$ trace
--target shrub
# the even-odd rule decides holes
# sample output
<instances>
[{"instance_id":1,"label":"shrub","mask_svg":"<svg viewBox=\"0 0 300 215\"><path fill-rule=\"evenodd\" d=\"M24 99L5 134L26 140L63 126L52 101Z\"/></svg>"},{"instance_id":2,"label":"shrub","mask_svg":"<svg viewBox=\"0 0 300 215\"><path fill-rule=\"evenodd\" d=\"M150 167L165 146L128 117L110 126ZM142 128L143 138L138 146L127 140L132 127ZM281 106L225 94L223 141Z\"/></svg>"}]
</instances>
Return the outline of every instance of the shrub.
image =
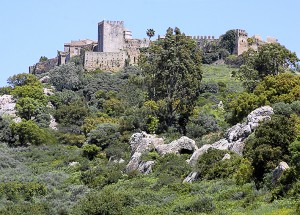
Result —
<instances>
[{"instance_id":1,"label":"shrub","mask_svg":"<svg viewBox=\"0 0 300 215\"><path fill-rule=\"evenodd\" d=\"M118 131L118 126L117 124L107 123L102 123L104 124L99 124L96 129L92 130L88 135L88 143L93 144L94 144L101 147L103 149L107 148L110 145L118 142L120 137L120 133Z\"/></svg>"},{"instance_id":2,"label":"shrub","mask_svg":"<svg viewBox=\"0 0 300 215\"><path fill-rule=\"evenodd\" d=\"M86 139L84 135L80 135L71 133L64 133L66 134L61 134L58 139L60 143L73 146L82 147L82 146L85 142Z\"/></svg>"},{"instance_id":3,"label":"shrub","mask_svg":"<svg viewBox=\"0 0 300 215\"><path fill-rule=\"evenodd\" d=\"M126 194L116 191L109 189L105 189L100 192L94 192L89 194L84 198L77 204L74 207L71 211L71 214L76 215L97 215L101 214L118 215L124 214L124 208L131 205L131 199L126 196Z\"/></svg>"},{"instance_id":4,"label":"shrub","mask_svg":"<svg viewBox=\"0 0 300 215\"><path fill-rule=\"evenodd\" d=\"M292 112L293 112L292 108L290 104L287 104L283 102L278 102L280 103L275 103L273 106L274 113L277 114L282 115L288 117L289 117Z\"/></svg>"},{"instance_id":5,"label":"shrub","mask_svg":"<svg viewBox=\"0 0 300 215\"><path fill-rule=\"evenodd\" d=\"M37 124L30 120L26 121L27 120L23 120L19 123L15 123L11 125L12 136L16 138L16 142L12 143L12 145L17 146L27 146L28 144L39 145L49 143L55 143L56 141L55 137L47 130L45 129L39 128Z\"/></svg>"},{"instance_id":6,"label":"shrub","mask_svg":"<svg viewBox=\"0 0 300 215\"><path fill-rule=\"evenodd\" d=\"M207 152L199 158L196 166L196 170L200 173L200 178L202 179L206 179L210 180L220 178L227 178L232 177L235 172L236 172L241 159L239 156L234 153L227 151L210 148ZM230 154L231 158L229 159L222 160L224 156L226 153Z\"/></svg>"},{"instance_id":7,"label":"shrub","mask_svg":"<svg viewBox=\"0 0 300 215\"><path fill-rule=\"evenodd\" d=\"M191 168L189 164L186 162L186 158L183 156L178 155L171 153L157 159L156 164L153 169L154 174L158 176L158 181L156 185L155 184L155 188L159 188L165 185L168 185L174 183L182 182L183 179L191 172Z\"/></svg>"},{"instance_id":8,"label":"shrub","mask_svg":"<svg viewBox=\"0 0 300 215\"><path fill-rule=\"evenodd\" d=\"M83 156L86 157L91 160L98 154L101 149L101 148L93 144L88 144L84 146L83 147Z\"/></svg>"},{"instance_id":9,"label":"shrub","mask_svg":"<svg viewBox=\"0 0 300 215\"><path fill-rule=\"evenodd\" d=\"M236 173L234 174L234 178L236 182L236 184L241 185L246 184L244 183L249 183L251 181L253 172L253 167L251 166L251 162L247 159L245 158L244 160L243 158L238 168Z\"/></svg>"},{"instance_id":10,"label":"shrub","mask_svg":"<svg viewBox=\"0 0 300 215\"><path fill-rule=\"evenodd\" d=\"M7 200L11 201L15 201L19 199L24 199L22 200L28 201L32 200L33 197L45 195L47 191L45 185L34 182L28 182L24 183L18 182L6 182L0 184L0 196L2 197L4 196Z\"/></svg>"},{"instance_id":11,"label":"shrub","mask_svg":"<svg viewBox=\"0 0 300 215\"><path fill-rule=\"evenodd\" d=\"M245 145L244 156L250 160L254 169L253 175L257 183L261 182L263 179L263 175L276 167L278 163L282 160L288 162L290 159L289 144L296 139L296 135L295 126L293 121L283 116L273 115L271 120L267 121L263 123L256 129L254 138L248 140Z\"/></svg>"},{"instance_id":12,"label":"shrub","mask_svg":"<svg viewBox=\"0 0 300 215\"><path fill-rule=\"evenodd\" d=\"M195 199L183 204L181 204L174 209L174 212L182 214L185 214L186 212L190 213L209 213L213 212L216 208L216 207L213 202L213 199L208 197L203 196L201 195L197 196L196 195Z\"/></svg>"},{"instance_id":13,"label":"shrub","mask_svg":"<svg viewBox=\"0 0 300 215\"><path fill-rule=\"evenodd\" d=\"M196 117L191 119L187 126L187 135L194 138L200 137L204 135L209 133L218 131L220 129L218 125L218 123L214 116L203 112L200 112L197 118Z\"/></svg>"},{"instance_id":14,"label":"shrub","mask_svg":"<svg viewBox=\"0 0 300 215\"><path fill-rule=\"evenodd\" d=\"M14 141L11 130L10 126L12 122L8 118L4 116L0 116L0 141L3 142L12 142Z\"/></svg>"}]
</instances>

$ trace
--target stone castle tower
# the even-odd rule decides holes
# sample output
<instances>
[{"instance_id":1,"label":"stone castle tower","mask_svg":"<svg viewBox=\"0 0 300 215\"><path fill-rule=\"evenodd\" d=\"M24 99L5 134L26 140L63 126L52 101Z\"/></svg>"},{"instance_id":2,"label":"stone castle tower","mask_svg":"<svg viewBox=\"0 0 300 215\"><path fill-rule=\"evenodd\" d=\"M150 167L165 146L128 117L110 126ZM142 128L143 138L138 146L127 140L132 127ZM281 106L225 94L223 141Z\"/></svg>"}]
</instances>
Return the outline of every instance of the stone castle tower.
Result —
<instances>
[{"instance_id":1,"label":"stone castle tower","mask_svg":"<svg viewBox=\"0 0 300 215\"><path fill-rule=\"evenodd\" d=\"M248 33L244 30L240 29L237 29L235 30L236 34L236 45L234 53L238 55L242 55L241 54L249 49L248 40L247 42L248 37Z\"/></svg>"},{"instance_id":2,"label":"stone castle tower","mask_svg":"<svg viewBox=\"0 0 300 215\"><path fill-rule=\"evenodd\" d=\"M107 21L103 21L98 23L98 52L119 52L123 50L124 46L124 32L125 30L123 21Z\"/></svg>"},{"instance_id":3,"label":"stone castle tower","mask_svg":"<svg viewBox=\"0 0 300 215\"><path fill-rule=\"evenodd\" d=\"M234 54L239 55L246 51L250 48L256 51L260 48L259 47L265 44L276 43L278 43L278 41L276 38L270 37L268 36L266 40L264 41L260 35L255 35L251 37L248 37L248 33L244 30L240 29L236 29L235 31L236 33L236 43L235 45Z\"/></svg>"}]
</instances>

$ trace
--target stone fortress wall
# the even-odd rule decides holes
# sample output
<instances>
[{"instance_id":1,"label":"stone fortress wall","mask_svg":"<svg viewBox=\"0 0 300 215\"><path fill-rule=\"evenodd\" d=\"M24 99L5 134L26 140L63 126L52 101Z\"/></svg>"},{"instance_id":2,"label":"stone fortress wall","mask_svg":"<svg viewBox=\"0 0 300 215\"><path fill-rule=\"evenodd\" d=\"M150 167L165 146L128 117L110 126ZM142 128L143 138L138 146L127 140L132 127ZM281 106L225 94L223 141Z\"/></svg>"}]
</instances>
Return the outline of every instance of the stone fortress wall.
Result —
<instances>
[{"instance_id":1,"label":"stone fortress wall","mask_svg":"<svg viewBox=\"0 0 300 215\"><path fill-rule=\"evenodd\" d=\"M84 62L84 67L88 70L92 70L98 68L104 70L109 70L113 71L118 70L124 67L126 63L130 65L134 65L138 62L137 60L140 53L139 49L144 47L148 47L150 42L148 39L132 39L132 32L126 29L123 21L103 21L98 24L98 52L90 51L85 51Z\"/></svg>"},{"instance_id":2,"label":"stone fortress wall","mask_svg":"<svg viewBox=\"0 0 300 215\"><path fill-rule=\"evenodd\" d=\"M97 69L115 71L120 69L127 65L136 65L138 62L138 58L140 54L140 48L148 47L150 43L150 39L133 39L131 31L125 28L123 21L105 21L105 20L98 23L98 41L88 39L68 42L64 44L64 51L58 51L57 58L50 59L46 62L41 62L29 67L29 72L36 74L47 72L52 68L54 68L54 64L59 65L64 64L69 61L71 57L77 56L81 55L84 59L84 68L89 71ZM265 42L260 35L256 35L249 37L247 31L240 29L236 29L236 46L234 50L234 54L239 55L251 48L257 51L260 46L269 43L277 43L277 38L267 37ZM211 42L218 43L220 39L213 36L188 36L195 40L200 48L204 47ZM159 40L165 38L158 36Z\"/></svg>"},{"instance_id":3,"label":"stone fortress wall","mask_svg":"<svg viewBox=\"0 0 300 215\"><path fill-rule=\"evenodd\" d=\"M252 37L248 37L248 33L244 30L240 29L236 29L235 31L237 36L236 42L236 46L234 52L234 54L239 55L251 48L252 49L256 51L257 51L259 47L265 44L272 43L278 43L278 41L276 38L270 37L268 36L265 42L260 35L253 35Z\"/></svg>"}]
</instances>

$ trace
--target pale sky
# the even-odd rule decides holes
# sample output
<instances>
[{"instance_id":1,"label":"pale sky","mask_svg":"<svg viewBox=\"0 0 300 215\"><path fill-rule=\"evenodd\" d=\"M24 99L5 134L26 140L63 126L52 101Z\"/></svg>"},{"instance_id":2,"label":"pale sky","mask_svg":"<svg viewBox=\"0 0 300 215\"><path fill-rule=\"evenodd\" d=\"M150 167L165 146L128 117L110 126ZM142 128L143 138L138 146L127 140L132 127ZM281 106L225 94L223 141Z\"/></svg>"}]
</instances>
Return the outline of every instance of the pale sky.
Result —
<instances>
[{"instance_id":1,"label":"pale sky","mask_svg":"<svg viewBox=\"0 0 300 215\"><path fill-rule=\"evenodd\" d=\"M0 86L4 86L8 77L18 73L27 72L29 66L37 62L42 55L51 58L56 56L58 50L63 50L64 43L69 41L87 38L97 40L97 23L103 20L124 20L126 28L132 30L134 38L141 38L146 37L146 29L153 28L157 34L163 35L168 27L178 27L188 35L209 35L217 37L231 29L245 29L250 36L257 34L261 35L265 40L267 36L276 37L280 43L296 53L300 58L300 0L253 0L249 1L239 0L111 0L107 1L93 0L0 0L0 28L0 40L2 48L0 55Z\"/></svg>"}]
</instances>

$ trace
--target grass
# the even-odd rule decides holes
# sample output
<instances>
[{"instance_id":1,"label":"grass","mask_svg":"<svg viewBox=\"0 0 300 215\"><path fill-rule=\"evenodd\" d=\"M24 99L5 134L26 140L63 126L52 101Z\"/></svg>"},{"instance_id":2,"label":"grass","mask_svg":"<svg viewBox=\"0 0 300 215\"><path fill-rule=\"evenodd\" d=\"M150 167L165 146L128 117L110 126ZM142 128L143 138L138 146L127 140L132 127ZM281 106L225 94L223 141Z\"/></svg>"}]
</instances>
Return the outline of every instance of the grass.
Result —
<instances>
[{"instance_id":1,"label":"grass","mask_svg":"<svg viewBox=\"0 0 300 215\"><path fill-rule=\"evenodd\" d=\"M232 68L227 66L228 65L203 65L203 82L208 83L210 82L215 83L221 82L225 83L230 92L239 92L243 91L243 87L241 82L232 77L231 76L232 71L238 70L236 68Z\"/></svg>"}]
</instances>

